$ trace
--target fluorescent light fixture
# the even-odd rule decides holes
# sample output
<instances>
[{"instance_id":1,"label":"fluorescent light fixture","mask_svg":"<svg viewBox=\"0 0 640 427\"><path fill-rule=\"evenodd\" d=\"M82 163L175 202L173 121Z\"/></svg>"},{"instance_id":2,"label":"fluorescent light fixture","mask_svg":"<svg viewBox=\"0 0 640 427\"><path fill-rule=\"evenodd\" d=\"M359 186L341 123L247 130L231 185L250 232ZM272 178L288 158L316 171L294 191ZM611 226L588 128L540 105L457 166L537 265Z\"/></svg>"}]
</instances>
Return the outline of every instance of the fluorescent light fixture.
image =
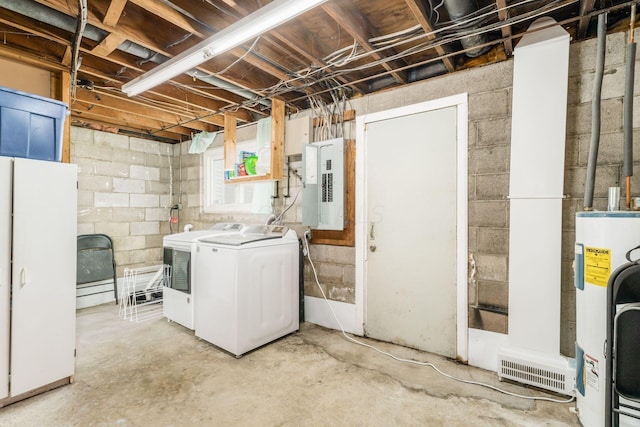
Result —
<instances>
[{"instance_id":1,"label":"fluorescent light fixture","mask_svg":"<svg viewBox=\"0 0 640 427\"><path fill-rule=\"evenodd\" d=\"M195 67L260 35L327 1L325 0L275 0L270 3L222 30L150 71L123 85L121 90L129 96L135 96Z\"/></svg>"}]
</instances>

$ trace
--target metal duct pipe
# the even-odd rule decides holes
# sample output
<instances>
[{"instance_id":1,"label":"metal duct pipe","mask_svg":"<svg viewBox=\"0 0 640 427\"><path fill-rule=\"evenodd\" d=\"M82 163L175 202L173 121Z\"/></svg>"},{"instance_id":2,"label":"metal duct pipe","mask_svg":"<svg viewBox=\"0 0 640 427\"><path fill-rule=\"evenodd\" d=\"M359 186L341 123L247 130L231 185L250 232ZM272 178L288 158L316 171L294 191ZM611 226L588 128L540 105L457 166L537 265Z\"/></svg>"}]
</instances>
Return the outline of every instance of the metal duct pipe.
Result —
<instances>
[{"instance_id":1,"label":"metal duct pipe","mask_svg":"<svg viewBox=\"0 0 640 427\"><path fill-rule=\"evenodd\" d=\"M76 19L65 14L57 11L48 7L32 1L18 0L2 0L2 7L8 10L12 11L71 33L75 33L76 29ZM82 36L94 41L101 41L109 34L106 32L87 23Z\"/></svg>"},{"instance_id":2,"label":"metal duct pipe","mask_svg":"<svg viewBox=\"0 0 640 427\"><path fill-rule=\"evenodd\" d=\"M441 75L446 74L448 70L442 62L436 61L411 70L408 74L408 82L412 83L421 80ZM397 83L397 81L392 75L387 75L371 81L367 87L368 92L373 92L393 85Z\"/></svg>"},{"instance_id":3,"label":"metal duct pipe","mask_svg":"<svg viewBox=\"0 0 640 427\"><path fill-rule=\"evenodd\" d=\"M237 86L213 75L203 75L200 71L193 69L186 72L186 74L201 81L211 84L232 93L270 108L271 106L271 101L267 99L262 99L257 95L247 90L240 88Z\"/></svg>"},{"instance_id":4,"label":"metal duct pipe","mask_svg":"<svg viewBox=\"0 0 640 427\"><path fill-rule=\"evenodd\" d=\"M32 1L18 0L3 0L2 7L12 11L55 27L73 33L76 31L76 19L48 7ZM258 101L258 96L250 91L246 90L226 81L214 76L205 76L195 70L191 70L186 74L199 80L216 86L249 100L253 100L269 108L272 106L270 100L262 100ZM137 57L141 59L153 62L157 64L162 64L170 59L166 56L146 48L133 42L126 40L116 49ZM96 42L101 42L109 33L89 24L87 24L84 30L83 37Z\"/></svg>"},{"instance_id":5,"label":"metal duct pipe","mask_svg":"<svg viewBox=\"0 0 640 427\"><path fill-rule=\"evenodd\" d=\"M634 29L636 6L637 5L633 4L631 10L629 42L627 46L626 53L625 90L623 102L623 134L624 146L623 169L626 180L626 193L625 197L627 209L631 209L631 176L633 176L633 106L634 84L635 70L636 44L634 41Z\"/></svg>"},{"instance_id":6,"label":"metal duct pipe","mask_svg":"<svg viewBox=\"0 0 640 427\"><path fill-rule=\"evenodd\" d=\"M374 92L379 90L393 85L397 83L396 78L391 75L385 75L385 76L370 81L370 82L367 86L367 92Z\"/></svg>"},{"instance_id":7,"label":"metal duct pipe","mask_svg":"<svg viewBox=\"0 0 640 427\"><path fill-rule=\"evenodd\" d=\"M463 22L467 17L478 10L477 0L444 0L444 5L448 12L450 19L457 23ZM480 48L474 48L474 47L488 42L488 38L486 33L461 38L460 42L465 49L470 49L465 52L465 54L470 57L476 57L481 55L489 50L491 46L487 46ZM466 26L466 25L460 28L463 29L478 28L479 25Z\"/></svg>"},{"instance_id":8,"label":"metal duct pipe","mask_svg":"<svg viewBox=\"0 0 640 427\"><path fill-rule=\"evenodd\" d=\"M448 71L446 67L442 61L438 61L436 62L432 62L420 67L414 69L409 72L408 77L409 82L413 82L433 77L447 73Z\"/></svg>"},{"instance_id":9,"label":"metal duct pipe","mask_svg":"<svg viewBox=\"0 0 640 427\"><path fill-rule=\"evenodd\" d=\"M594 82L592 101L592 118L591 139L588 160L584 199L584 210L592 210L593 206L593 201L597 159L599 146L601 117L601 95L604 66L606 42L606 13L598 15L597 40L597 51Z\"/></svg>"}]
</instances>

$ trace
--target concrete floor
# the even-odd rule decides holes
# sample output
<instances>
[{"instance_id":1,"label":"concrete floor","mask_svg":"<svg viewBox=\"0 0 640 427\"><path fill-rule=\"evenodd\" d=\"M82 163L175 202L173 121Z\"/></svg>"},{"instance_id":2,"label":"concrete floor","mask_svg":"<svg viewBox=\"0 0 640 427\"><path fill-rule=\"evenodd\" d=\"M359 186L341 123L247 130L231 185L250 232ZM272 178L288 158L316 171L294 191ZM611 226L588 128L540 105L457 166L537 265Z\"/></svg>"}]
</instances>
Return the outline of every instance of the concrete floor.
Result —
<instances>
[{"instance_id":1,"label":"concrete floor","mask_svg":"<svg viewBox=\"0 0 640 427\"><path fill-rule=\"evenodd\" d=\"M337 332L306 323L298 332L237 359L194 337L193 333L162 318L139 323L120 320L115 305L104 305L78 311L77 334L77 367L75 383L0 409L0 426L340 426L578 426L577 417L569 410L575 405L532 401L506 396L490 390L445 379L428 367L403 364L346 340ZM389 344L365 340L401 357L433 362L446 372L460 377L490 383L524 395L545 395L545 393L498 381L494 373L457 364L433 355Z\"/></svg>"}]
</instances>

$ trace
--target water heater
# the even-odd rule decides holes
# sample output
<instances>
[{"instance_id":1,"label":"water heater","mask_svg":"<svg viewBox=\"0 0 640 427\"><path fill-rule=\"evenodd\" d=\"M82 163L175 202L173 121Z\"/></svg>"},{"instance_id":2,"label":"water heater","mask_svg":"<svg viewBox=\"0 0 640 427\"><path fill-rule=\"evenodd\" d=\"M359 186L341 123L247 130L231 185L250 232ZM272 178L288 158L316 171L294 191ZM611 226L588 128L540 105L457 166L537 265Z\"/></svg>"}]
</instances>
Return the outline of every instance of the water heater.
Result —
<instances>
[{"instance_id":1,"label":"water heater","mask_svg":"<svg viewBox=\"0 0 640 427\"><path fill-rule=\"evenodd\" d=\"M576 215L575 271L576 303L576 399L579 418L584 427L596 427L603 426L605 422L605 391L607 386L604 348L605 344L607 323L607 285L610 274L618 267L627 261L625 256L628 251L640 244L640 212L614 211L605 212L581 212ZM638 421L621 415L620 426L638 425Z\"/></svg>"}]
</instances>

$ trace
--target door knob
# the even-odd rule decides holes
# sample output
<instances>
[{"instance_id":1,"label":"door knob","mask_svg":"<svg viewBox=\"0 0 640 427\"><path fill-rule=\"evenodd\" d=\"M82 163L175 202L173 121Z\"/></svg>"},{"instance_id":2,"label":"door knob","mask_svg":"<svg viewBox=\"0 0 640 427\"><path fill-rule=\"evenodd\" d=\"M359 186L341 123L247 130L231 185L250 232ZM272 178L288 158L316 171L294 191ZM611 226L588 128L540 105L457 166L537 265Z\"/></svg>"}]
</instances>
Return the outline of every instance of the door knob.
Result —
<instances>
[{"instance_id":1,"label":"door knob","mask_svg":"<svg viewBox=\"0 0 640 427\"><path fill-rule=\"evenodd\" d=\"M372 244L369 246L369 250L372 252L375 252L377 248L378 247L374 244Z\"/></svg>"}]
</instances>

